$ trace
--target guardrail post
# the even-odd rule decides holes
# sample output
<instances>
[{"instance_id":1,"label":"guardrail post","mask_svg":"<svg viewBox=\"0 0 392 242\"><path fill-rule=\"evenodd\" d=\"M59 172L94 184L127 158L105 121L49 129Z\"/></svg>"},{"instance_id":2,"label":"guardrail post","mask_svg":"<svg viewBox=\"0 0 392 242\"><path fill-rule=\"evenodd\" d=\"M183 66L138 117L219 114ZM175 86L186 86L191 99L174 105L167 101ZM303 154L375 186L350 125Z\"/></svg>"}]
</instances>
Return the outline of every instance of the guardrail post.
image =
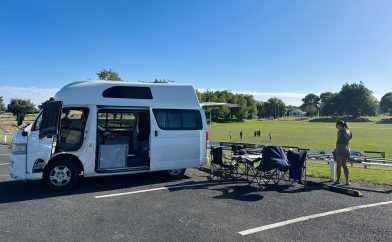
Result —
<instances>
[{"instance_id":1,"label":"guardrail post","mask_svg":"<svg viewBox=\"0 0 392 242\"><path fill-rule=\"evenodd\" d=\"M4 143L7 143L7 134L4 134Z\"/></svg>"},{"instance_id":2,"label":"guardrail post","mask_svg":"<svg viewBox=\"0 0 392 242\"><path fill-rule=\"evenodd\" d=\"M330 177L331 181L335 181L335 161L331 161L329 162L330 168Z\"/></svg>"}]
</instances>

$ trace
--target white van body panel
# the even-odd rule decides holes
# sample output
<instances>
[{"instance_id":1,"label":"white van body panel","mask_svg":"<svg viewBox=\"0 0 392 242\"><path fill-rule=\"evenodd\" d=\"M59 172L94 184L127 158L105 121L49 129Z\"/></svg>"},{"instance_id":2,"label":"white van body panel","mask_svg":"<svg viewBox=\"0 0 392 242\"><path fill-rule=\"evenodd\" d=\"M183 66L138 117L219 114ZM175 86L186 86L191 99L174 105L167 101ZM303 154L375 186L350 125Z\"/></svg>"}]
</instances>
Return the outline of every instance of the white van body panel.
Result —
<instances>
[{"instance_id":1,"label":"white van body panel","mask_svg":"<svg viewBox=\"0 0 392 242\"><path fill-rule=\"evenodd\" d=\"M153 113L153 107L150 112L151 127L150 152L150 167L151 171L163 170L178 169L194 167L199 167L201 163L201 156L200 151L202 143L200 142L200 138L203 137L203 130L163 130L159 128Z\"/></svg>"},{"instance_id":2,"label":"white van body panel","mask_svg":"<svg viewBox=\"0 0 392 242\"><path fill-rule=\"evenodd\" d=\"M93 106L136 107L159 107L182 108L200 108L193 86L189 85L156 84L152 83L135 83L120 81L82 81L69 84L60 89L56 94L54 99L63 101L64 106ZM113 86L136 87L146 87L150 88L153 98L151 99L137 99L115 98L106 98L102 96L103 91Z\"/></svg>"},{"instance_id":3,"label":"white van body panel","mask_svg":"<svg viewBox=\"0 0 392 242\"><path fill-rule=\"evenodd\" d=\"M55 96L55 100L63 101L63 108L88 108L89 112L84 133L83 143L78 150L52 154L53 142L50 138L39 139L37 131L31 131L31 125L23 129L28 133L28 137L22 136L22 129L15 133L13 143L27 142L27 155L17 155L11 154L9 171L11 176L16 179L27 180L42 179L42 172L33 172L34 162L38 159L44 160L46 164L55 157L65 154L75 155L81 161L83 168L83 173L85 177L114 175L119 174L128 174L152 171L198 167L208 162L206 138L207 126L205 114L199 104L193 87L189 85L158 84L105 81L81 81L64 86ZM96 160L97 156L97 115L100 108L107 108L127 110L149 110L150 118L149 159L150 159L149 170L135 171L125 171L106 173L97 172ZM165 109L197 110L201 112L202 130L163 130L159 128L152 111L154 108ZM107 98L102 95L103 91L113 86L136 87L147 87L151 89L152 99ZM157 130L157 136L154 135ZM39 148L45 146L45 149Z\"/></svg>"}]
</instances>

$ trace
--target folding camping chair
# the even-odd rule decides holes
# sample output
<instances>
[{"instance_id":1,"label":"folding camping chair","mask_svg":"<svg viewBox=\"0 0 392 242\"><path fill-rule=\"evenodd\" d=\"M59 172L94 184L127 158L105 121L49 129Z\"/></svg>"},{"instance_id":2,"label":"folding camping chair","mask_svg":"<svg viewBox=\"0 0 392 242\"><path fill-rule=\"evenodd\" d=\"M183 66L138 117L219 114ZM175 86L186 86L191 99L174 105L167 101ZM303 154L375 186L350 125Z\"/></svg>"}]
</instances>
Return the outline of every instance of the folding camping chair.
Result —
<instances>
[{"instance_id":1,"label":"folding camping chair","mask_svg":"<svg viewBox=\"0 0 392 242\"><path fill-rule=\"evenodd\" d=\"M210 163L210 175L209 179L212 180L216 177L219 181L222 178L227 179L227 174L230 174L231 179L232 178L236 178L236 176L235 175L238 169L238 163L228 158L223 154L223 150L222 147L211 147L211 153L212 159Z\"/></svg>"},{"instance_id":2,"label":"folding camping chair","mask_svg":"<svg viewBox=\"0 0 392 242\"><path fill-rule=\"evenodd\" d=\"M248 154L244 146L240 145L232 145L232 160L236 162L237 164L235 176L236 178L240 178L244 175L246 175L248 178L248 172L247 167L248 169L248 164L249 160L247 158Z\"/></svg>"},{"instance_id":3,"label":"folding camping chair","mask_svg":"<svg viewBox=\"0 0 392 242\"><path fill-rule=\"evenodd\" d=\"M249 184L253 183L255 180L258 184L260 188L263 181L267 186L271 181L275 184L278 184L284 177L287 173L289 169L289 165L286 159L285 154L283 147L279 146L268 146L263 148L262 154L262 158L259 166L256 167L256 173L252 180Z\"/></svg>"},{"instance_id":4,"label":"folding camping chair","mask_svg":"<svg viewBox=\"0 0 392 242\"><path fill-rule=\"evenodd\" d=\"M298 152L296 152L289 150L287 153L287 158L290 165L289 170L289 176L287 181L289 185L291 185L296 181L301 184L305 184L303 183L306 182L306 164L307 152L306 150L302 150Z\"/></svg>"}]
</instances>

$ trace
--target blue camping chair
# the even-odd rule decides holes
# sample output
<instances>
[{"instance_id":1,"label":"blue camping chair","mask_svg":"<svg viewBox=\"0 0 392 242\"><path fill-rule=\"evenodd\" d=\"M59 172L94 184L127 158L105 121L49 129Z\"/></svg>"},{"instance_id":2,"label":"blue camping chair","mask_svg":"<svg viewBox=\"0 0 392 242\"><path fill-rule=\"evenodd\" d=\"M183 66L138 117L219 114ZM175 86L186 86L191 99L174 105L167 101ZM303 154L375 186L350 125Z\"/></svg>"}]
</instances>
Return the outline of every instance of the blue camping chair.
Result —
<instances>
[{"instance_id":1,"label":"blue camping chair","mask_svg":"<svg viewBox=\"0 0 392 242\"><path fill-rule=\"evenodd\" d=\"M287 158L290 165L289 170L289 177L288 182L291 186L295 181L302 184L307 181L306 180L306 165L307 151L305 150L301 150L303 151L296 152L289 150L287 153Z\"/></svg>"},{"instance_id":2,"label":"blue camping chair","mask_svg":"<svg viewBox=\"0 0 392 242\"><path fill-rule=\"evenodd\" d=\"M256 181L261 188L263 181L267 186L271 181L275 184L278 184L285 176L289 169L289 165L286 159L284 148L280 146L268 146L263 148L262 155L262 159L259 166L256 167L256 173L253 179L250 183Z\"/></svg>"}]
</instances>

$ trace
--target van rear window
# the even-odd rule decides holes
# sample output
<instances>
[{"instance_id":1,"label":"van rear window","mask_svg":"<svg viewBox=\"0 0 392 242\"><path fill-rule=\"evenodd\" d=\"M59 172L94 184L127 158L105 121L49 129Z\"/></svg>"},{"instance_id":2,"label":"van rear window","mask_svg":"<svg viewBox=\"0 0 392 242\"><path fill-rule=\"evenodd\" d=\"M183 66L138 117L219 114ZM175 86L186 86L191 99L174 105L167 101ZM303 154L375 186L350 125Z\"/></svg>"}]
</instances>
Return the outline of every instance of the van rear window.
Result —
<instances>
[{"instance_id":1,"label":"van rear window","mask_svg":"<svg viewBox=\"0 0 392 242\"><path fill-rule=\"evenodd\" d=\"M151 91L149 87L137 87L119 86L115 86L107 89L102 93L102 96L106 98L115 98L134 99L153 99Z\"/></svg>"},{"instance_id":2,"label":"van rear window","mask_svg":"<svg viewBox=\"0 0 392 242\"><path fill-rule=\"evenodd\" d=\"M199 110L192 110L170 109L153 109L154 115L158 125L161 129L166 130L202 130L202 124L201 115Z\"/></svg>"}]
</instances>

